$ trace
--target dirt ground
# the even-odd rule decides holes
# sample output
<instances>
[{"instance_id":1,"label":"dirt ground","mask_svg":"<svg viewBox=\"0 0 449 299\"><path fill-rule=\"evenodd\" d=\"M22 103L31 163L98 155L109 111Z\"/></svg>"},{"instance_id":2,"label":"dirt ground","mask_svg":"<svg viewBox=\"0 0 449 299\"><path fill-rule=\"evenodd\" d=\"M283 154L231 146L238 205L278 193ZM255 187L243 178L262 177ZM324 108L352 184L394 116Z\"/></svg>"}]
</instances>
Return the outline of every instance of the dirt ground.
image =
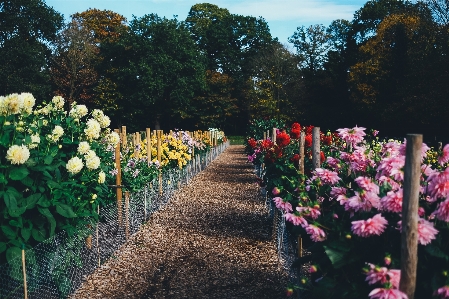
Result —
<instances>
[{"instance_id":1,"label":"dirt ground","mask_svg":"<svg viewBox=\"0 0 449 299\"><path fill-rule=\"evenodd\" d=\"M145 299L160 298L265 298L270 299L285 298L286 275L279 265L274 242L271 238L272 225L258 187L252 165L247 163L242 146L231 146L187 185L179 190L165 207L151 216L150 220L107 262L91 274L71 298L140 298Z\"/></svg>"}]
</instances>

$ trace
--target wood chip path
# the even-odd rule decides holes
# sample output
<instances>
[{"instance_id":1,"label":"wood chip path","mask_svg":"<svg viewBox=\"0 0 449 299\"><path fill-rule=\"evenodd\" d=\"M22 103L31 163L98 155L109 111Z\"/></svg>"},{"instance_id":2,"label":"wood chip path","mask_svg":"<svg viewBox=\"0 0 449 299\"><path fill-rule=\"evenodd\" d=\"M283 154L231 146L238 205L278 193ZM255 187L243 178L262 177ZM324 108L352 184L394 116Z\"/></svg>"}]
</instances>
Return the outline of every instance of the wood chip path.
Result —
<instances>
[{"instance_id":1,"label":"wood chip path","mask_svg":"<svg viewBox=\"0 0 449 299\"><path fill-rule=\"evenodd\" d=\"M189 185L179 189L166 207L153 214L148 222L122 246L115 256L95 271L72 296L73 299L89 298L177 298L265 298L270 299L285 298L286 275L279 266L274 242L271 237L272 225L258 187L255 183L255 176L252 165L248 164L244 155L243 146L231 146L210 165L207 169L192 179Z\"/></svg>"}]
</instances>

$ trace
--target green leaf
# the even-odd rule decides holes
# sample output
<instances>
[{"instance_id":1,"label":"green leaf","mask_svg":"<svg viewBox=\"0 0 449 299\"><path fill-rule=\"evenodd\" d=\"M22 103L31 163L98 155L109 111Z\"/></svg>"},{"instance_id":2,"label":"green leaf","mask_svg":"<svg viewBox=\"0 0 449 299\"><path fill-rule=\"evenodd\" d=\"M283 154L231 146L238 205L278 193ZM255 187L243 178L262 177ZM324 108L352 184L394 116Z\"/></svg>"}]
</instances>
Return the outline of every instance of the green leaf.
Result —
<instances>
[{"instance_id":1,"label":"green leaf","mask_svg":"<svg viewBox=\"0 0 449 299\"><path fill-rule=\"evenodd\" d=\"M45 157L44 160L44 164L49 165L53 162L53 156L49 155Z\"/></svg>"},{"instance_id":2,"label":"green leaf","mask_svg":"<svg viewBox=\"0 0 449 299\"><path fill-rule=\"evenodd\" d=\"M323 246L327 255L335 269L337 269L343 266L349 262L347 257L346 255L348 252L348 250L343 250L335 248L333 248L329 246Z\"/></svg>"},{"instance_id":3,"label":"green leaf","mask_svg":"<svg viewBox=\"0 0 449 299\"><path fill-rule=\"evenodd\" d=\"M22 215L26 210L26 206L22 207L18 207L15 209L10 209L9 212L10 216L14 217L18 217Z\"/></svg>"},{"instance_id":4,"label":"green leaf","mask_svg":"<svg viewBox=\"0 0 449 299\"><path fill-rule=\"evenodd\" d=\"M47 198L46 196L41 196L37 203L37 205L41 206L42 207L48 208L51 204L51 203ZM44 189L43 189L44 191L46 190Z\"/></svg>"},{"instance_id":5,"label":"green leaf","mask_svg":"<svg viewBox=\"0 0 449 299\"><path fill-rule=\"evenodd\" d=\"M40 199L42 195L41 193L35 193L26 198L26 208L29 209L33 209Z\"/></svg>"},{"instance_id":6,"label":"green leaf","mask_svg":"<svg viewBox=\"0 0 449 299\"><path fill-rule=\"evenodd\" d=\"M24 166L19 166L21 167L16 167L12 168L9 174L9 178L13 180L21 180L25 178L29 173L29 170Z\"/></svg>"},{"instance_id":7,"label":"green leaf","mask_svg":"<svg viewBox=\"0 0 449 299\"><path fill-rule=\"evenodd\" d=\"M447 261L449 260L449 256L443 252L440 248L434 245L428 244L430 245L425 246L425 251L431 255L432 256L445 259Z\"/></svg>"},{"instance_id":8,"label":"green leaf","mask_svg":"<svg viewBox=\"0 0 449 299\"><path fill-rule=\"evenodd\" d=\"M57 213L67 218L74 218L78 216L73 212L73 211L71 207L65 204L59 203L56 204L56 209Z\"/></svg>"},{"instance_id":9,"label":"green leaf","mask_svg":"<svg viewBox=\"0 0 449 299\"><path fill-rule=\"evenodd\" d=\"M41 212L39 213L46 217L50 224L50 231L49 233L50 237L54 235L54 233L56 226L56 221L54 217L50 211L50 210L46 208L42 208L38 207L38 211Z\"/></svg>"},{"instance_id":10,"label":"green leaf","mask_svg":"<svg viewBox=\"0 0 449 299\"><path fill-rule=\"evenodd\" d=\"M34 182L33 179L32 179L29 176L25 177L25 178L21 180L21 183L28 187L31 187L32 186Z\"/></svg>"},{"instance_id":11,"label":"green leaf","mask_svg":"<svg viewBox=\"0 0 449 299\"><path fill-rule=\"evenodd\" d=\"M0 253L4 252L6 249L7 248L6 243L2 242L0 242Z\"/></svg>"},{"instance_id":12,"label":"green leaf","mask_svg":"<svg viewBox=\"0 0 449 299\"><path fill-rule=\"evenodd\" d=\"M8 210L15 209L17 209L17 201L14 195L10 192L6 192L3 197L4 197L4 201Z\"/></svg>"},{"instance_id":13,"label":"green leaf","mask_svg":"<svg viewBox=\"0 0 449 299\"><path fill-rule=\"evenodd\" d=\"M17 247L11 247L6 250L6 258L8 263L15 262L16 260L16 259L21 261L22 249Z\"/></svg>"},{"instance_id":14,"label":"green leaf","mask_svg":"<svg viewBox=\"0 0 449 299\"><path fill-rule=\"evenodd\" d=\"M47 185L52 189L60 189L62 188L61 185L54 181L50 180L48 182L47 180Z\"/></svg>"},{"instance_id":15,"label":"green leaf","mask_svg":"<svg viewBox=\"0 0 449 299\"><path fill-rule=\"evenodd\" d=\"M32 236L36 241L41 242L45 240L46 239L45 234L45 229L41 228L37 229L38 228L33 228L31 234Z\"/></svg>"},{"instance_id":16,"label":"green leaf","mask_svg":"<svg viewBox=\"0 0 449 299\"><path fill-rule=\"evenodd\" d=\"M17 233L12 229L8 226L0 226L1 229L3 233L7 238L11 240L16 239L17 235Z\"/></svg>"},{"instance_id":17,"label":"green leaf","mask_svg":"<svg viewBox=\"0 0 449 299\"><path fill-rule=\"evenodd\" d=\"M5 184L8 182L5 177L4 174L0 173L0 184L6 183Z\"/></svg>"},{"instance_id":18,"label":"green leaf","mask_svg":"<svg viewBox=\"0 0 449 299\"><path fill-rule=\"evenodd\" d=\"M22 218L18 218L18 220L13 219L9 221L9 225L15 227L21 228L23 227Z\"/></svg>"},{"instance_id":19,"label":"green leaf","mask_svg":"<svg viewBox=\"0 0 449 299\"><path fill-rule=\"evenodd\" d=\"M31 236L31 228L22 228L21 231L21 235L23 238L25 242L27 242Z\"/></svg>"}]
</instances>

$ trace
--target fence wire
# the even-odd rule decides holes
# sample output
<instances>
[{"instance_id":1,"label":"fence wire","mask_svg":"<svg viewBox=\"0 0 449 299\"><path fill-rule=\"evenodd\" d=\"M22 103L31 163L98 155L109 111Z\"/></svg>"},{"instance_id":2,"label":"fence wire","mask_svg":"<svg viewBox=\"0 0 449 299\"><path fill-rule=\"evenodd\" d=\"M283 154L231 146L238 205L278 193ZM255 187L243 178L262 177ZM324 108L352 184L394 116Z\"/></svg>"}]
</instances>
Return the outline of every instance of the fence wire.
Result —
<instances>
[{"instance_id":1,"label":"fence wire","mask_svg":"<svg viewBox=\"0 0 449 299\"><path fill-rule=\"evenodd\" d=\"M302 268L293 267L293 264L299 255L298 239L293 236L287 229L284 215L280 210L276 208L275 204L271 198L267 193L266 187L261 187L261 194L265 201L268 216L273 222L272 238L276 243L279 263L288 274L289 282L298 286L299 280L299 274ZM254 172L259 178L263 179L264 170L262 165L256 165Z\"/></svg>"},{"instance_id":2,"label":"fence wire","mask_svg":"<svg viewBox=\"0 0 449 299\"><path fill-rule=\"evenodd\" d=\"M176 190L189 183L194 176L203 170L229 146L229 142L216 146L204 154L195 156L184 169L172 169L162 173L162 179L158 178L148 183L145 189L130 194L128 202L124 197L119 208L115 203L100 208L99 215L99 223L93 222L78 229L76 235L68 236L66 232L61 232L32 248L25 251L25 270L26 278L24 280L23 259L19 257L7 264L0 265L0 299L30 298L35 299L53 299L66 298L81 286L86 277L107 260L117 258L113 255L127 239L131 235L137 232L142 224L149 220L152 214L165 206L170 200ZM28 291L25 297L25 282Z\"/></svg>"}]
</instances>

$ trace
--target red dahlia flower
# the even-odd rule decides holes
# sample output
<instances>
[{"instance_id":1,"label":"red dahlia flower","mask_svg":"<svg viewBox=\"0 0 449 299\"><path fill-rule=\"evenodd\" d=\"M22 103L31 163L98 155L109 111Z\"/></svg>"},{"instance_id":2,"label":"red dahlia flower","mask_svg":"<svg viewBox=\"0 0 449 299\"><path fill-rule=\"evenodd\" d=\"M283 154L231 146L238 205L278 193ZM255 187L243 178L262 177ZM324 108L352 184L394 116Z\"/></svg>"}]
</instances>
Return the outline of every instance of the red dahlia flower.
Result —
<instances>
[{"instance_id":1,"label":"red dahlia flower","mask_svg":"<svg viewBox=\"0 0 449 299\"><path fill-rule=\"evenodd\" d=\"M252 147L250 148L255 148L257 146L257 142L254 138L250 138L248 141L248 144Z\"/></svg>"},{"instance_id":2,"label":"red dahlia flower","mask_svg":"<svg viewBox=\"0 0 449 299\"><path fill-rule=\"evenodd\" d=\"M292 130L296 130L301 131L301 127L299 123L296 122L292 124L291 128Z\"/></svg>"},{"instance_id":3,"label":"red dahlia flower","mask_svg":"<svg viewBox=\"0 0 449 299\"><path fill-rule=\"evenodd\" d=\"M312 135L308 134L310 135L306 135L305 138L305 147L311 147L312 145Z\"/></svg>"},{"instance_id":4,"label":"red dahlia flower","mask_svg":"<svg viewBox=\"0 0 449 299\"><path fill-rule=\"evenodd\" d=\"M292 128L290 135L292 139L298 139L300 135L300 130L294 129Z\"/></svg>"},{"instance_id":5,"label":"red dahlia flower","mask_svg":"<svg viewBox=\"0 0 449 299\"><path fill-rule=\"evenodd\" d=\"M278 146L283 147L287 146L290 142L290 136L284 132L280 132L276 137L276 142Z\"/></svg>"}]
</instances>

